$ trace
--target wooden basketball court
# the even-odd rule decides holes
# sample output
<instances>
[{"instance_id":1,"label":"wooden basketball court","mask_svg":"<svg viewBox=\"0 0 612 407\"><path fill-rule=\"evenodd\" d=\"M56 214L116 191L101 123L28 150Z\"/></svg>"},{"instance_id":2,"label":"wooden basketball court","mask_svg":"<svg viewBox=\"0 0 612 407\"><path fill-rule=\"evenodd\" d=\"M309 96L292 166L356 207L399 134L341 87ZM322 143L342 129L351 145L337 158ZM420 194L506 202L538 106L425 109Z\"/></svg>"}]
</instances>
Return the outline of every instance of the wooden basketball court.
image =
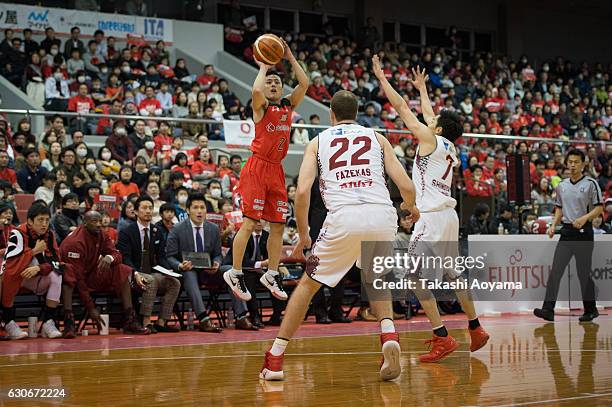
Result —
<instances>
[{"instance_id":1,"label":"wooden basketball court","mask_svg":"<svg viewBox=\"0 0 612 407\"><path fill-rule=\"evenodd\" d=\"M612 316L602 315L595 323L579 324L576 317L558 317L556 322L547 324L531 316L518 315L481 319L491 336L488 346L470 355L464 320L462 314L446 322L450 332L462 343L460 349L440 363L426 365L417 363L417 356L428 349L422 342L430 336L427 323L422 317L395 323L401 333L403 374L397 382L379 382L378 372L381 355L376 323L357 322L343 325L319 326L308 320L299 330L300 338L290 342L285 361L286 381L261 383L258 378L263 353L276 333L275 327L252 333L229 330L219 335L188 332L129 338L121 335L80 337L72 341L33 339L15 342L0 342L0 406L112 406L151 405L188 406L309 406L371 405L380 406L465 406L556 405L612 406ZM8 389L64 388L67 394L64 399L12 400L7 397Z\"/></svg>"}]
</instances>

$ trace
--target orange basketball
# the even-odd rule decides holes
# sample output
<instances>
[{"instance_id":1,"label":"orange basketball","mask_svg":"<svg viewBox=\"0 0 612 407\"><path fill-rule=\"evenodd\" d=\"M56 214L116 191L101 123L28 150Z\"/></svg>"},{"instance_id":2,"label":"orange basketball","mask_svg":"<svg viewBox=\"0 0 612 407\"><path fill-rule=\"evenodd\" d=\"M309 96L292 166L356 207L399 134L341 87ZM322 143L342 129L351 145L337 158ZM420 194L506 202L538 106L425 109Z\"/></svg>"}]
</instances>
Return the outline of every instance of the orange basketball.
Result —
<instances>
[{"instance_id":1,"label":"orange basketball","mask_svg":"<svg viewBox=\"0 0 612 407\"><path fill-rule=\"evenodd\" d=\"M255 59L268 65L275 65L282 59L284 52L284 44L280 38L273 34L264 34L257 38L253 46L253 52Z\"/></svg>"}]
</instances>

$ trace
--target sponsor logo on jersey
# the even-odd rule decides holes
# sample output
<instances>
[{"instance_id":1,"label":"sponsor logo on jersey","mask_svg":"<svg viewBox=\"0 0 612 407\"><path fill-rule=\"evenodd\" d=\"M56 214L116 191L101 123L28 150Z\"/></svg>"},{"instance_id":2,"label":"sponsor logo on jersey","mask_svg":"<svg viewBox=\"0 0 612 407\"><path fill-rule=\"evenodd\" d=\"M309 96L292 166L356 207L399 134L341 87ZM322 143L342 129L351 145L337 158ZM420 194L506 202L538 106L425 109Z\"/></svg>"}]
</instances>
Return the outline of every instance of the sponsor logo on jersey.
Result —
<instances>
[{"instance_id":1,"label":"sponsor logo on jersey","mask_svg":"<svg viewBox=\"0 0 612 407\"><path fill-rule=\"evenodd\" d=\"M253 205L253 209L256 210L262 210L265 208L261 205Z\"/></svg>"},{"instance_id":2,"label":"sponsor logo on jersey","mask_svg":"<svg viewBox=\"0 0 612 407\"><path fill-rule=\"evenodd\" d=\"M288 205L288 203L284 201L277 201L277 206L280 207L287 207Z\"/></svg>"},{"instance_id":3,"label":"sponsor logo on jersey","mask_svg":"<svg viewBox=\"0 0 612 407\"><path fill-rule=\"evenodd\" d=\"M254 199L254 203L259 204L265 204L265 200L258 199Z\"/></svg>"},{"instance_id":4,"label":"sponsor logo on jersey","mask_svg":"<svg viewBox=\"0 0 612 407\"><path fill-rule=\"evenodd\" d=\"M80 254L75 252L68 252L68 258L80 259L78 258L80 258Z\"/></svg>"},{"instance_id":5,"label":"sponsor logo on jersey","mask_svg":"<svg viewBox=\"0 0 612 407\"><path fill-rule=\"evenodd\" d=\"M373 184L373 180L371 179L367 179L369 180L350 181L339 185L341 189L347 189L364 188L368 188L372 186Z\"/></svg>"},{"instance_id":6,"label":"sponsor logo on jersey","mask_svg":"<svg viewBox=\"0 0 612 407\"><path fill-rule=\"evenodd\" d=\"M266 130L270 133L277 131L281 131L285 132L290 131L290 126L286 125L275 125L271 123L268 123L266 126Z\"/></svg>"},{"instance_id":7,"label":"sponsor logo on jersey","mask_svg":"<svg viewBox=\"0 0 612 407\"><path fill-rule=\"evenodd\" d=\"M278 206L277 211L282 213L285 214L289 213L288 208L283 207L279 207Z\"/></svg>"}]
</instances>

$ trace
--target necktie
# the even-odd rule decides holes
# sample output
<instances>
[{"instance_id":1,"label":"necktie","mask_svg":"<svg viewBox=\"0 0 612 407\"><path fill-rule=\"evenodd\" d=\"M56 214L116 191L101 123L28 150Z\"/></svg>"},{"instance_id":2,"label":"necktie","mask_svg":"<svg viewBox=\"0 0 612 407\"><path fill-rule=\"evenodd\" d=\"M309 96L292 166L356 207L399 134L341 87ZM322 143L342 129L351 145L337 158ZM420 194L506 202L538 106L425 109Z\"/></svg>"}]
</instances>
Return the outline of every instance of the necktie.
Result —
<instances>
[{"instance_id":1,"label":"necktie","mask_svg":"<svg viewBox=\"0 0 612 407\"><path fill-rule=\"evenodd\" d=\"M254 261L258 261L260 254L260 248L259 243L260 235L255 235L254 238L254 252L252 260Z\"/></svg>"},{"instance_id":2,"label":"necktie","mask_svg":"<svg viewBox=\"0 0 612 407\"><path fill-rule=\"evenodd\" d=\"M143 244L142 250L141 271L144 273L149 274L151 273L150 250L150 240L148 231L148 227L143 229L144 233Z\"/></svg>"},{"instance_id":3,"label":"necktie","mask_svg":"<svg viewBox=\"0 0 612 407\"><path fill-rule=\"evenodd\" d=\"M200 233L201 227L196 227L196 252L204 252L204 246L202 238Z\"/></svg>"}]
</instances>

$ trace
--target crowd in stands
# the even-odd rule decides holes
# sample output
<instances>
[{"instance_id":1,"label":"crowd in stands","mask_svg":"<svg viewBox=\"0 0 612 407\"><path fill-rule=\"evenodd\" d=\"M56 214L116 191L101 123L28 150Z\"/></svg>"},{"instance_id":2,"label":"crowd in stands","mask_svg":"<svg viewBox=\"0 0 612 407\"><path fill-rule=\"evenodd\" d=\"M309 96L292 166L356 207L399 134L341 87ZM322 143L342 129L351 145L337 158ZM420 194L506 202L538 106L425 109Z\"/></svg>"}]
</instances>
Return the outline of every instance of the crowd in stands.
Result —
<instances>
[{"instance_id":1,"label":"crowd in stands","mask_svg":"<svg viewBox=\"0 0 612 407\"><path fill-rule=\"evenodd\" d=\"M44 205L49 211L49 225L60 248L72 232L95 228L85 214L92 209L101 213L99 230L111 243L108 253L114 266L125 252L119 249L122 233L141 224L139 208L151 206L149 223L158 229L164 242L178 223L191 221L189 207L195 202L203 203L206 220L218 228L219 244L226 256L241 218L236 190L243 161L239 155L226 155L209 149L208 140L223 140L223 127L214 123L176 122L176 118L207 119L243 119L249 117L249 103L243 104L229 88L227 81L217 76L212 65L205 65L200 74L191 73L181 58L172 63L163 41L152 46L138 41L122 46L99 30L91 41L81 41L79 29L74 27L68 40L60 41L49 27L41 44L32 39L32 31L24 30L22 39L8 28L0 45L0 73L48 110L142 116L138 119L50 117L43 134L33 134L28 118L15 123L0 118L0 249L6 249L15 227L45 215ZM481 201L469 219L462 219L469 233L532 233L539 217L551 214L555 186L568 175L564 165L565 140L578 140L587 153L587 172L600 182L608 207L595 229L601 233L612 231L612 145L587 141L609 141L612 130L612 86L609 66L576 64L561 58L535 66L524 56L517 63L506 57L477 53L466 60L453 50L425 48L419 52L408 52L405 47L386 44L381 50L358 46L354 41L312 38L300 34L285 38L312 81L307 95L324 104L340 89L352 90L360 99L359 124L383 129L410 174L418 146L370 73L371 53L377 52L384 64L384 72L414 110L419 112L418 93L408 80L414 66L426 67L434 109L451 109L464 116L464 132L557 139L550 142L463 138L457 144L462 164L455 174L457 194L495 202L494 208ZM517 213L507 202L505 157L516 152L530 155L533 210L525 213L522 232L518 226ZM14 199L16 193L34 194L37 204L32 219L18 218ZM292 205L296 186L288 185L290 208L284 239L287 246L297 243ZM244 329L262 326L251 305L234 305L237 317L253 316ZM305 144L319 133L315 129L294 129L293 143ZM95 153L84 141L84 134L106 135L105 145ZM144 333L132 310L126 308L126 332ZM276 67L288 85L296 85L295 74L282 63ZM207 332L218 332L206 314L196 315ZM400 236L409 234L411 227L406 216L400 216ZM53 315L52 306L58 297L55 291L46 315ZM232 263L221 255L215 267ZM150 308L140 312L149 326ZM109 205L101 196L115 197L115 205ZM321 118L312 114L308 123L319 124ZM195 148L184 147L186 138L195 142ZM253 58L248 47L243 48L245 59ZM305 118L295 115L294 122L305 123ZM149 277L131 277L139 284ZM164 331L165 324L147 329ZM5 320L10 306L3 303ZM280 318L275 308L274 324ZM162 321L168 318L167 308Z\"/></svg>"}]
</instances>

